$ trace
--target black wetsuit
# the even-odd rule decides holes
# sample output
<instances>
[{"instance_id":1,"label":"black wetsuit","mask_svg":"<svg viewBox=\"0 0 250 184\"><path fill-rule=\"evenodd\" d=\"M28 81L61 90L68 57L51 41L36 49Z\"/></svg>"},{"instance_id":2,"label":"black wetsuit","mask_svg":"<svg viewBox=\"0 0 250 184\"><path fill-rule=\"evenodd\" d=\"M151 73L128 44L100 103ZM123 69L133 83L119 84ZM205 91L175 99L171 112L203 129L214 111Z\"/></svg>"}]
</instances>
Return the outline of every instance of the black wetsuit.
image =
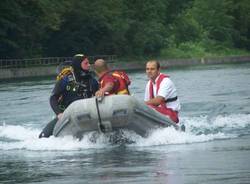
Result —
<instances>
[{"instance_id":1,"label":"black wetsuit","mask_svg":"<svg viewBox=\"0 0 250 184\"><path fill-rule=\"evenodd\" d=\"M72 102L79 99L83 99L92 97L98 89L98 82L89 74L88 74L83 77L77 82L75 81L73 76L69 75L63 78L56 83L51 95L50 100L50 104L53 110L56 114L62 113Z\"/></svg>"},{"instance_id":2,"label":"black wetsuit","mask_svg":"<svg viewBox=\"0 0 250 184\"><path fill-rule=\"evenodd\" d=\"M71 103L77 100L82 99L89 98L95 95L95 93L98 89L98 83L96 79L88 72L81 71L79 75L72 76L74 75L72 74L63 77L61 80L57 81L50 97L50 104L52 108L56 115L63 112ZM55 125L57 121L57 117L47 124L47 125L40 134L39 137L40 138L44 137L48 137L53 134L53 130Z\"/></svg>"}]
</instances>

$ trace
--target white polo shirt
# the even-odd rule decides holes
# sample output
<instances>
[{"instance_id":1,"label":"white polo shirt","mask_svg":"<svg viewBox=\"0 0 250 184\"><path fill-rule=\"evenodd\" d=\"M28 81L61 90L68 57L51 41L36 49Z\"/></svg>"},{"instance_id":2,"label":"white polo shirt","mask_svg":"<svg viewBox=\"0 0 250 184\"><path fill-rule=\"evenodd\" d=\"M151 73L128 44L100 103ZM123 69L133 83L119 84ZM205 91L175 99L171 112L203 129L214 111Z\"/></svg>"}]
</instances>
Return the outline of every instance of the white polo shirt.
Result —
<instances>
[{"instance_id":1,"label":"white polo shirt","mask_svg":"<svg viewBox=\"0 0 250 184\"><path fill-rule=\"evenodd\" d=\"M168 99L173 98L177 96L177 92L176 88L174 84L169 77L164 78L160 84L158 92L158 94L156 94L156 87L157 79L158 81L160 74L156 79L156 83L153 83L153 88L154 96L160 96L165 98L165 100ZM168 102L166 103L166 107L173 109L175 111L179 111L181 106L180 105L179 99L176 100L172 102ZM150 82L149 80L146 86L145 93L145 95L144 100L147 101L150 99L150 95L149 90Z\"/></svg>"}]
</instances>

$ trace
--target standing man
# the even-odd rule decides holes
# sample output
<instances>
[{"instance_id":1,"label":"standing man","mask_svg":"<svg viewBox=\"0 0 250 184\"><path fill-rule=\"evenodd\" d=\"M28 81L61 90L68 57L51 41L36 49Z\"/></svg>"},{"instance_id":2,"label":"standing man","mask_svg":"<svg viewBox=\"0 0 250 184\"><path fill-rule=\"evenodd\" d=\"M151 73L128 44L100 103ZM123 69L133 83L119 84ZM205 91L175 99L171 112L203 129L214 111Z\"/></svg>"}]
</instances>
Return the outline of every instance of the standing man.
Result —
<instances>
[{"instance_id":1,"label":"standing man","mask_svg":"<svg viewBox=\"0 0 250 184\"><path fill-rule=\"evenodd\" d=\"M61 117L65 109L73 102L77 100L82 99L89 98L95 95L95 94L98 89L98 83L90 73L90 64L88 58L82 54L78 54L73 57L71 65L63 69L57 77L57 81L50 97L50 103L51 107L57 116L57 118L51 121L43 130L39 136L39 138L44 137L49 137L53 132L54 127L56 123Z\"/></svg>"},{"instance_id":2,"label":"standing man","mask_svg":"<svg viewBox=\"0 0 250 184\"><path fill-rule=\"evenodd\" d=\"M147 84L146 86L145 93L145 97L144 99L146 104L148 105L159 112L167 116L173 121L178 124L179 120L178 113L180 109L180 103L177 94L176 88L174 84L169 77L170 76L160 73L160 65L158 61L154 60L151 60L147 62L146 67L146 73L149 79L150 79Z\"/></svg>"},{"instance_id":3,"label":"standing man","mask_svg":"<svg viewBox=\"0 0 250 184\"><path fill-rule=\"evenodd\" d=\"M130 85L130 81L126 73L121 71L111 71L108 67L107 63L102 59L97 59L94 64L94 68L97 75L99 79L99 85L100 89L94 94L98 97L101 97L116 94L129 94L128 85Z\"/></svg>"}]
</instances>

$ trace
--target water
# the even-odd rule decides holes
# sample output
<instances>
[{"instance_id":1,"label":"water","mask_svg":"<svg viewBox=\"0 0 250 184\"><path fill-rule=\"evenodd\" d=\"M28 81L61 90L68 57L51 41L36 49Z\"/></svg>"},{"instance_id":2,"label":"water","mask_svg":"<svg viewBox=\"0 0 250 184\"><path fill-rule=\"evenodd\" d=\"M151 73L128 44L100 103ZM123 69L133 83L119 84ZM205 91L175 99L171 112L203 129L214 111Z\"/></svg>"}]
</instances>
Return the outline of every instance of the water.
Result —
<instances>
[{"instance_id":1,"label":"water","mask_svg":"<svg viewBox=\"0 0 250 184\"><path fill-rule=\"evenodd\" d=\"M91 133L85 136L81 141L75 140L71 137L42 139L36 138L41 130L53 117L48 100L54 82L53 79L46 79L4 82L0 82L0 183L51 183L55 184L74 183L147 183L191 184L196 183L208 184L225 183L229 184L242 183L250 183L250 75L250 64L242 65L220 65L200 66L168 70L166 71L176 84L182 105L182 110L180 114L180 121L186 125L186 132L179 132L171 128L154 130L148 138L143 138L131 132L125 132L127 136L136 142L128 145L111 145L106 136L100 136L95 144L89 140ZM143 71L129 73L133 82L131 88L133 95L142 100L147 79Z\"/></svg>"}]
</instances>

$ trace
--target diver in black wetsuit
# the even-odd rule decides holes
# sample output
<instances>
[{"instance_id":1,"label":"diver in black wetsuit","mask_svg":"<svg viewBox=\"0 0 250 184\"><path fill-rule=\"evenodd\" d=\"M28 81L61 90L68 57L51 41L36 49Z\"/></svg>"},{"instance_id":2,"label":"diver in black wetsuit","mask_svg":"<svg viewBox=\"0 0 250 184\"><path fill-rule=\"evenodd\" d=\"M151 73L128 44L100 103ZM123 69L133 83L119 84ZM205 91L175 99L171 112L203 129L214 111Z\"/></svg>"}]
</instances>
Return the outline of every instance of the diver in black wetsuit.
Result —
<instances>
[{"instance_id":1,"label":"diver in black wetsuit","mask_svg":"<svg viewBox=\"0 0 250 184\"><path fill-rule=\"evenodd\" d=\"M47 124L47 125L40 134L39 138L52 136L53 130L56 123L61 117L63 112L70 104L76 100L88 98L92 97L98 89L98 83L96 79L92 75L89 70L90 70L90 66L88 58L82 54L78 54L74 56L70 67L65 67L57 77L57 81L50 97L50 104L57 117Z\"/></svg>"}]
</instances>

